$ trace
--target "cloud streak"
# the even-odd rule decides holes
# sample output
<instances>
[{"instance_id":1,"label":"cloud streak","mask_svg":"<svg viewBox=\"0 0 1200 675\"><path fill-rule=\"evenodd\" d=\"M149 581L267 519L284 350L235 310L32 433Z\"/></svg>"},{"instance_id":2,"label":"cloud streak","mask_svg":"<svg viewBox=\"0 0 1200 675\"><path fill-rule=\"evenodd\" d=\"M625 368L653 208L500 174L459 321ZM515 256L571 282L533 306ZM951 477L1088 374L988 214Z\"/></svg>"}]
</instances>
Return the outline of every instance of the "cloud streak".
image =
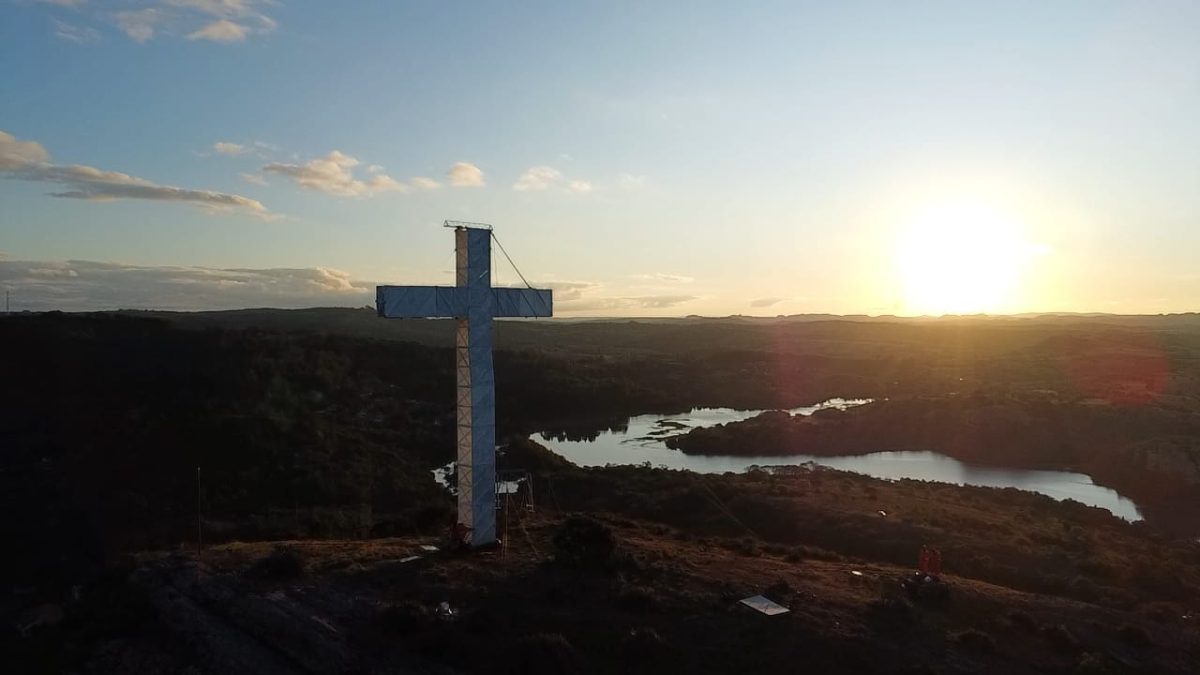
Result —
<instances>
[{"instance_id":1,"label":"cloud streak","mask_svg":"<svg viewBox=\"0 0 1200 675\"><path fill-rule=\"evenodd\" d=\"M43 310L86 311L110 309L151 309L192 310L261 307L364 306L373 300L374 283L355 281L347 273L327 267L260 269L140 266L88 261L17 261L0 259L0 284L12 290L13 310Z\"/></svg>"},{"instance_id":2,"label":"cloud streak","mask_svg":"<svg viewBox=\"0 0 1200 675\"><path fill-rule=\"evenodd\" d=\"M749 303L750 307L761 308L770 307L782 302L785 298L775 297L764 297L751 300Z\"/></svg>"},{"instance_id":3,"label":"cloud streak","mask_svg":"<svg viewBox=\"0 0 1200 675\"><path fill-rule=\"evenodd\" d=\"M247 148L243 145L231 142L220 141L213 144L212 149L219 154L230 156L235 156L247 152Z\"/></svg>"},{"instance_id":4,"label":"cloud streak","mask_svg":"<svg viewBox=\"0 0 1200 675\"><path fill-rule=\"evenodd\" d=\"M210 23L186 35L188 40L207 40L217 42L239 42L245 40L250 31L247 26L235 23L227 19L221 19Z\"/></svg>"},{"instance_id":5,"label":"cloud streak","mask_svg":"<svg viewBox=\"0 0 1200 675\"><path fill-rule=\"evenodd\" d=\"M114 13L97 8L91 12L94 18L114 22L117 29L136 42L143 43L161 36L181 36L189 40L227 43L242 42L252 36L269 33L277 27L277 22L265 13L264 7L274 4L271 0L141 0L125 3L123 9ZM83 3L68 3L82 9ZM66 1L53 4L68 4Z\"/></svg>"},{"instance_id":6,"label":"cloud streak","mask_svg":"<svg viewBox=\"0 0 1200 675\"><path fill-rule=\"evenodd\" d=\"M593 186L589 181L567 178L556 168L546 165L532 166L524 172L512 186L513 190L521 192L540 192L552 189L561 190L575 194L585 194L593 191Z\"/></svg>"},{"instance_id":7,"label":"cloud streak","mask_svg":"<svg viewBox=\"0 0 1200 675\"><path fill-rule=\"evenodd\" d=\"M364 306L373 303L376 282L356 279L347 272L327 267L254 269L189 266L149 266L80 260L60 261L7 260L0 253L0 286L12 290L13 310L52 311L84 311L123 309L204 310L262 307L294 308L324 306ZM602 284L588 281L534 282L535 287L553 289L556 315L601 314L666 310L699 298L687 295L606 296Z\"/></svg>"},{"instance_id":8,"label":"cloud streak","mask_svg":"<svg viewBox=\"0 0 1200 675\"><path fill-rule=\"evenodd\" d=\"M85 165L61 165L52 163L48 152L39 144L33 141L22 141L0 130L0 177L61 185L65 190L49 193L53 197L98 201L126 199L187 203L201 207L211 212L237 212L267 219L273 215L258 201L239 195L161 185L120 172L103 170Z\"/></svg>"},{"instance_id":9,"label":"cloud streak","mask_svg":"<svg viewBox=\"0 0 1200 675\"><path fill-rule=\"evenodd\" d=\"M635 274L632 278L642 281L676 284L684 284L693 282L694 278L689 276L658 272L657 273L641 274Z\"/></svg>"},{"instance_id":10,"label":"cloud streak","mask_svg":"<svg viewBox=\"0 0 1200 675\"><path fill-rule=\"evenodd\" d=\"M100 39L100 34L96 29L85 26L79 26L54 19L53 22L55 36L60 39L81 44L86 43L95 42Z\"/></svg>"},{"instance_id":11,"label":"cloud streak","mask_svg":"<svg viewBox=\"0 0 1200 675\"><path fill-rule=\"evenodd\" d=\"M382 167L370 166L367 177L355 176L355 168L361 163L356 158L336 150L302 164L284 163L269 163L262 167L262 172L283 176L301 188L343 197L356 197L369 196L385 192L408 192L414 190L431 190L440 187L438 181L420 176L401 182L382 172Z\"/></svg>"}]
</instances>

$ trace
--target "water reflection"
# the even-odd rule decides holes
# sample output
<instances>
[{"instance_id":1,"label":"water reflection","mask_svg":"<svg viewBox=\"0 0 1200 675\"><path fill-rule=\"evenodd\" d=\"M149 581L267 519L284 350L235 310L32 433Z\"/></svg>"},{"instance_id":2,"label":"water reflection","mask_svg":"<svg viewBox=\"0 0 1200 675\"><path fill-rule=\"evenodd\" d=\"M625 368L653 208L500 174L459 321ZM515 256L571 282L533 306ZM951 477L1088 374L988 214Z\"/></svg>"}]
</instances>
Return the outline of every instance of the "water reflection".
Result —
<instances>
[{"instance_id":1,"label":"water reflection","mask_svg":"<svg viewBox=\"0 0 1200 675\"><path fill-rule=\"evenodd\" d=\"M797 465L809 462L884 479L908 478L949 483L1004 488L1010 487L1041 493L1057 499L1072 499L1088 505L1104 508L1126 520L1141 520L1141 515L1133 502L1111 489L1095 485L1088 475L1072 472L1010 469L970 465L938 453L925 451L883 452L853 456L786 455L782 456L731 456L689 455L667 448L663 440L695 428L748 419L764 411L721 408L705 408L678 415L644 415L630 418L623 428L614 425L603 431L592 431L587 441L568 434L539 433L534 439L580 466L596 466L646 463L672 469L684 469L702 473L743 472L750 466ZM845 408L869 402L865 400L832 399L819 405L789 410L791 414L807 415L823 408Z\"/></svg>"}]
</instances>

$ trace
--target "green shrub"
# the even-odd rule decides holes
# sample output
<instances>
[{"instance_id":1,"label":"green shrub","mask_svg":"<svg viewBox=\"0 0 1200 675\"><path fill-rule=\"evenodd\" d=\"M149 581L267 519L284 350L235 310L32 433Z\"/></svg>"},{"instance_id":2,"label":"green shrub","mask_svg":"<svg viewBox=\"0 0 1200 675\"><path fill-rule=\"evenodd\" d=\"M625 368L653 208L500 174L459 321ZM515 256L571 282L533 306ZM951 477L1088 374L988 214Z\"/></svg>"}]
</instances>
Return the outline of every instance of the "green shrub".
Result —
<instances>
[{"instance_id":1,"label":"green shrub","mask_svg":"<svg viewBox=\"0 0 1200 675\"><path fill-rule=\"evenodd\" d=\"M616 548L616 540L610 528L593 518L581 516L572 516L565 521L553 537L553 541L556 551L555 561L570 565L582 567L605 567L610 561Z\"/></svg>"}]
</instances>

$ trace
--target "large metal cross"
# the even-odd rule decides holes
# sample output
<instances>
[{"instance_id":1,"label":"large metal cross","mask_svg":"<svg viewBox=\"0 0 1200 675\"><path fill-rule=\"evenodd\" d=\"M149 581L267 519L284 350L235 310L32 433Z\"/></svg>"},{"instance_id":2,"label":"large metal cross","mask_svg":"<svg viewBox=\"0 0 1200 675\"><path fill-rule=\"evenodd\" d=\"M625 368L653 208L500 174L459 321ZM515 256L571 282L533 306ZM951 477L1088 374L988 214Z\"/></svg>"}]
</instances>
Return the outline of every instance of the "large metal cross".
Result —
<instances>
[{"instance_id":1,"label":"large metal cross","mask_svg":"<svg viewBox=\"0 0 1200 675\"><path fill-rule=\"evenodd\" d=\"M457 451L458 521L469 528L471 546L485 545L496 541L495 402L492 351L492 317L547 317L552 315L552 294L550 290L527 288L495 288L491 286L491 227L446 222L455 229L457 286L453 287L419 286L377 286L377 313L383 318L419 318L452 317L456 319L457 411Z\"/></svg>"}]
</instances>

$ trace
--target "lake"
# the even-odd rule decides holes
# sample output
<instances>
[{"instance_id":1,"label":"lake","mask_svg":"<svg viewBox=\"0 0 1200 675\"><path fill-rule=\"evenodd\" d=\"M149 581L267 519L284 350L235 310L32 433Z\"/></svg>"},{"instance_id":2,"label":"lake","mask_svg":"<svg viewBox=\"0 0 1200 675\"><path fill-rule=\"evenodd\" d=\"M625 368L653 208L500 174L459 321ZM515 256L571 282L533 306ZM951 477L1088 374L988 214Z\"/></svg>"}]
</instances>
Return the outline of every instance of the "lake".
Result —
<instances>
[{"instance_id":1,"label":"lake","mask_svg":"<svg viewBox=\"0 0 1200 675\"><path fill-rule=\"evenodd\" d=\"M600 432L594 440L572 440L564 436L545 433L535 435L533 439L578 465L595 466L649 463L653 466L707 473L742 472L751 466L815 464L890 480L903 478L999 488L1009 487L1041 493L1059 500L1068 499L1107 509L1115 515L1129 521L1142 520L1136 504L1111 489L1096 485L1087 474L1059 471L1011 469L971 465L935 452L923 451L886 452L849 456L777 455L756 457L750 456L688 455L666 447L663 440L691 429L748 419L765 411L722 408L700 408L678 415L643 415L630 418L624 429L611 429ZM792 415L807 415L824 408L845 408L870 402L866 400L831 399L818 405L788 410Z\"/></svg>"}]
</instances>

